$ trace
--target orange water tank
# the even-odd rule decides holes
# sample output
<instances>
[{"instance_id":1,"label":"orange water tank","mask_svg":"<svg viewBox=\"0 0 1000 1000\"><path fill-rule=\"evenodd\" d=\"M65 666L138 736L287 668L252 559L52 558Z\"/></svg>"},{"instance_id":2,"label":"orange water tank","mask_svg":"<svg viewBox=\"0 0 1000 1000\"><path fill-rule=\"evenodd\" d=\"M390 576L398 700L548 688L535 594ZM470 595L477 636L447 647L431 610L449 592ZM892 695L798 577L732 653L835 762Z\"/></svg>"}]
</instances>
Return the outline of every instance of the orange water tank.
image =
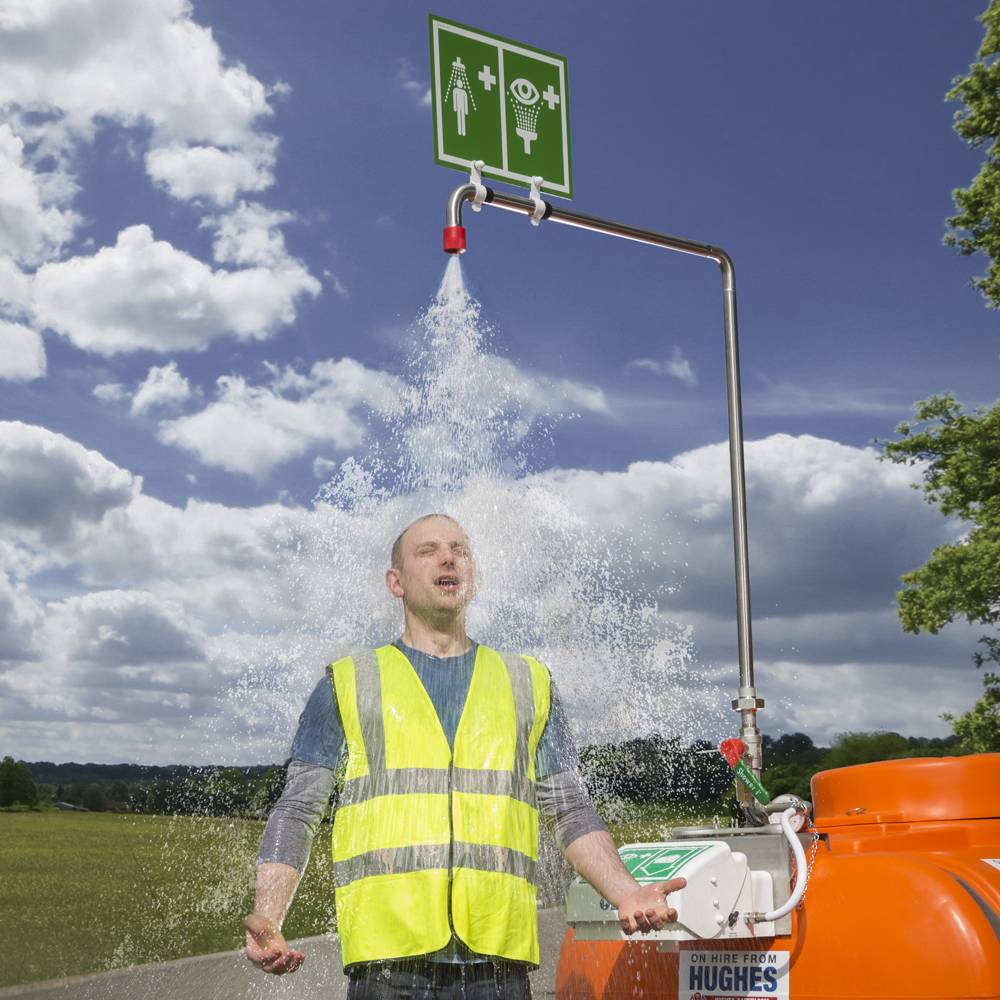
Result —
<instances>
[{"instance_id":1,"label":"orange water tank","mask_svg":"<svg viewBox=\"0 0 1000 1000\"><path fill-rule=\"evenodd\" d=\"M692 951L726 960L719 952L747 952L747 942L681 942L679 953L661 953L654 942L574 942L572 929L566 933L557 971L556 1000L619 1000L642 997L697 1000L725 996L784 996L814 1000L1000 998L1000 753L954 758L928 758L874 763L818 773L812 783L816 827L823 836L803 904L793 915L792 934L759 942L760 951L788 952L787 994L767 991L768 983L748 984L746 991L736 989L730 977L721 992L718 981L694 980Z\"/></svg>"}]
</instances>

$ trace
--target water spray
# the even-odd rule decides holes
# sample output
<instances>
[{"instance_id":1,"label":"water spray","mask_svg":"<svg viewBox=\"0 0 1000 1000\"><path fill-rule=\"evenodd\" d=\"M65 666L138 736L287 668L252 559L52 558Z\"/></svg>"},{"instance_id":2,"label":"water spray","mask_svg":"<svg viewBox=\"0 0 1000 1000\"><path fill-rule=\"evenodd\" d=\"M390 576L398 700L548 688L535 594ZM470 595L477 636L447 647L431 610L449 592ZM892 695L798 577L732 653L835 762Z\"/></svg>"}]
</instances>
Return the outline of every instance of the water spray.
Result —
<instances>
[{"instance_id":1,"label":"water spray","mask_svg":"<svg viewBox=\"0 0 1000 1000\"><path fill-rule=\"evenodd\" d=\"M743 440L734 266L728 253L720 247L581 213L553 205L541 199L542 177L532 178L531 196L526 198L493 189L481 183L482 160L473 165L470 182L455 188L446 201L445 253L457 255L467 250L463 211L464 202L471 202L477 212L484 203L526 215L534 225L547 220L620 237L713 260L721 268L723 283L723 303L736 594L739 688L731 707L740 713L740 740L744 748L741 752L745 767L758 783L762 762L760 730L757 725L756 712L765 706L754 685ZM737 773L737 795L750 825L762 826L769 822L760 802Z\"/></svg>"}]
</instances>

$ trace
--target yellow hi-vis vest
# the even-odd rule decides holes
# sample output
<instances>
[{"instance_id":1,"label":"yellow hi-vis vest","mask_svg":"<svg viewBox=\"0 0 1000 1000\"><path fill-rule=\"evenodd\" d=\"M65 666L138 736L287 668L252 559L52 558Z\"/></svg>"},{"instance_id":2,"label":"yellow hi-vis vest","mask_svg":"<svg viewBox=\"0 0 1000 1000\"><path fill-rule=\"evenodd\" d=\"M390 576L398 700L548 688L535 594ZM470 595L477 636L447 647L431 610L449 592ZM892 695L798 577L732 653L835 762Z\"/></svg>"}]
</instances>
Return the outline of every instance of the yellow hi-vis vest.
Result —
<instances>
[{"instance_id":1,"label":"yellow hi-vis vest","mask_svg":"<svg viewBox=\"0 0 1000 1000\"><path fill-rule=\"evenodd\" d=\"M467 699L455 735L453 756L430 698L405 655L391 645L340 660L328 667L347 741L348 757L332 834L337 921L345 968L358 963L423 955L444 949L453 934L475 953L538 965L536 890L538 838L534 756L549 713L550 691L548 670L533 658L479 646Z\"/></svg>"}]
</instances>

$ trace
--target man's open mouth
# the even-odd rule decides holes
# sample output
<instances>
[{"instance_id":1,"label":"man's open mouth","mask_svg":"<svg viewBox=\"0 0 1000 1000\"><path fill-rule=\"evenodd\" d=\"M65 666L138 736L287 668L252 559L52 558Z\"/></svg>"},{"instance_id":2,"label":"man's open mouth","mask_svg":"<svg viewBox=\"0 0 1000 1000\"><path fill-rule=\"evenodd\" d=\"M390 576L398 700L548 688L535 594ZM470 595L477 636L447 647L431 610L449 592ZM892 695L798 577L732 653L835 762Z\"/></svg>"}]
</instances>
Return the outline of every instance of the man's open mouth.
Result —
<instances>
[{"instance_id":1,"label":"man's open mouth","mask_svg":"<svg viewBox=\"0 0 1000 1000\"><path fill-rule=\"evenodd\" d=\"M459 581L457 577L448 575L439 576L435 581L435 585L451 590L457 589L459 585Z\"/></svg>"}]
</instances>

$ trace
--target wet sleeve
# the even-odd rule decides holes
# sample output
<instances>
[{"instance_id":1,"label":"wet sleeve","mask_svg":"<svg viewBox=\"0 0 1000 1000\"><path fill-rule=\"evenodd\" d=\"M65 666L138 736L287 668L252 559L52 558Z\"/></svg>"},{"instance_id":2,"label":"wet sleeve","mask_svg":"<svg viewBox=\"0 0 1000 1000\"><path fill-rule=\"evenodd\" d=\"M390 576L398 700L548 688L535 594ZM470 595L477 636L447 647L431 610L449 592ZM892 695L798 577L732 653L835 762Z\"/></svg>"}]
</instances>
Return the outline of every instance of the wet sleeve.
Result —
<instances>
[{"instance_id":1,"label":"wet sleeve","mask_svg":"<svg viewBox=\"0 0 1000 1000\"><path fill-rule=\"evenodd\" d=\"M296 868L301 875L307 865L313 840L334 788L335 774L330 768L293 759L289 762L285 789L268 818L256 864L279 862Z\"/></svg>"},{"instance_id":2,"label":"wet sleeve","mask_svg":"<svg viewBox=\"0 0 1000 1000\"><path fill-rule=\"evenodd\" d=\"M292 759L336 770L339 763L345 736L329 677L325 673L314 689L299 719L298 728L294 737L289 755Z\"/></svg>"},{"instance_id":3,"label":"wet sleeve","mask_svg":"<svg viewBox=\"0 0 1000 1000\"><path fill-rule=\"evenodd\" d=\"M582 779L576 767L543 776L536 781L536 792L539 814L562 852L575 840L588 833L600 830L607 831L607 827L593 808Z\"/></svg>"},{"instance_id":4,"label":"wet sleeve","mask_svg":"<svg viewBox=\"0 0 1000 1000\"><path fill-rule=\"evenodd\" d=\"M536 780L546 775L578 768L580 763L575 744L562 701L554 679L550 679L550 705L548 717L536 750L535 758L536 770Z\"/></svg>"}]
</instances>

